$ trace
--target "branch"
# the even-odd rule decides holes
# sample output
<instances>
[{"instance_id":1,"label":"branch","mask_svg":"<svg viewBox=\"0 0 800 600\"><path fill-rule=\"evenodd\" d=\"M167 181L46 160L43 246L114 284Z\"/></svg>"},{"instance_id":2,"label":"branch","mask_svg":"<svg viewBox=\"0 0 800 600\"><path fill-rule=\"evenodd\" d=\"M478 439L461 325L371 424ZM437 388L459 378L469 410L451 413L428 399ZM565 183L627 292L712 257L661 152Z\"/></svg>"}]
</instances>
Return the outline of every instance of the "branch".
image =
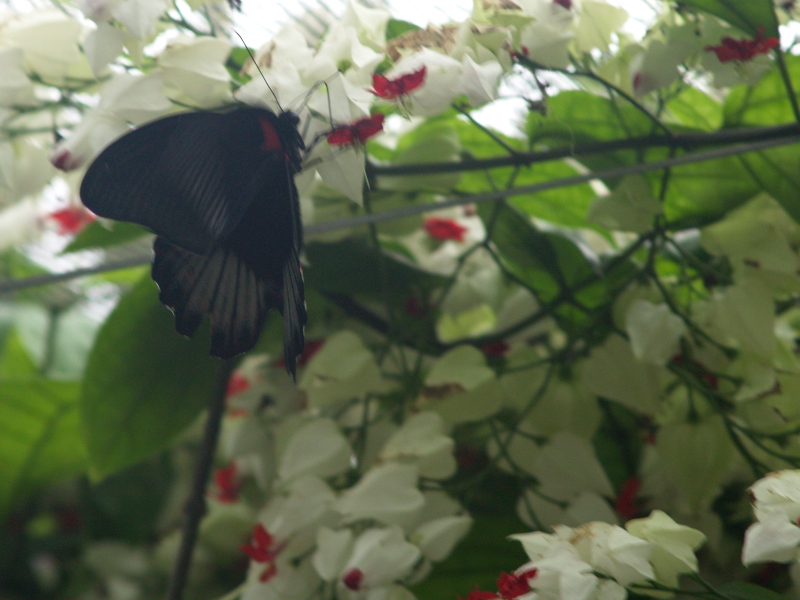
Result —
<instances>
[{"instance_id":1,"label":"branch","mask_svg":"<svg viewBox=\"0 0 800 600\"><path fill-rule=\"evenodd\" d=\"M198 454L191 492L185 507L186 519L184 524L180 548L173 573L168 587L167 600L181 600L187 582L200 522L206 512L206 489L218 440L222 417L224 413L227 384L235 364L235 360L227 360L222 363L215 386L211 393L208 414L203 438Z\"/></svg>"}]
</instances>

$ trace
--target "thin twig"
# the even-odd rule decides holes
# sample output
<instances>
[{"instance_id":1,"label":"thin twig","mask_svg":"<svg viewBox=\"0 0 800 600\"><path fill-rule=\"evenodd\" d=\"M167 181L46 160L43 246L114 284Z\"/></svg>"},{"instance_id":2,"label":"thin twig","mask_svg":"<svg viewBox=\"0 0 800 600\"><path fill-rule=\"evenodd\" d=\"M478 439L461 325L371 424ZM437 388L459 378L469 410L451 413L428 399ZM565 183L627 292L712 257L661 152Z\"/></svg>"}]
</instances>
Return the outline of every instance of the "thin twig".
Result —
<instances>
[{"instance_id":1,"label":"thin twig","mask_svg":"<svg viewBox=\"0 0 800 600\"><path fill-rule=\"evenodd\" d=\"M236 360L227 360L222 363L214 388L211 392L209 408L202 442L198 452L197 462L193 479L191 492L185 507L186 519L184 523L180 548L168 589L167 600L181 600L187 583L193 553L197 538L200 521L206 513L206 487L209 479L218 440L222 417L224 413L227 384L235 364Z\"/></svg>"}]
</instances>

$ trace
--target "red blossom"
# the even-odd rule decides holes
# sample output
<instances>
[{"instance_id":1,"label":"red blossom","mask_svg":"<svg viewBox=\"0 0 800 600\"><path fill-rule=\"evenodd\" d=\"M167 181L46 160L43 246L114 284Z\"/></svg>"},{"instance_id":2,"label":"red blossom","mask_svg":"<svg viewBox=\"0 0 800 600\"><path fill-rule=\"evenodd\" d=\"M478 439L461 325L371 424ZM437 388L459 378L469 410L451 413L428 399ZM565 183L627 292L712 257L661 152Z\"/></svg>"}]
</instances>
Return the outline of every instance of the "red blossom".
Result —
<instances>
[{"instance_id":1,"label":"red blossom","mask_svg":"<svg viewBox=\"0 0 800 600\"><path fill-rule=\"evenodd\" d=\"M350 124L337 127L327 134L326 139L331 146L351 146L364 143L368 139L379 133L383 130L384 115L380 113L376 113L368 117L354 122Z\"/></svg>"},{"instance_id":2,"label":"red blossom","mask_svg":"<svg viewBox=\"0 0 800 600\"><path fill-rule=\"evenodd\" d=\"M424 228L429 235L434 238L442 241L451 240L462 242L464 241L464 235L468 229L451 219L447 219L434 217L425 220L424 224Z\"/></svg>"},{"instance_id":3,"label":"red blossom","mask_svg":"<svg viewBox=\"0 0 800 600\"><path fill-rule=\"evenodd\" d=\"M742 62L752 60L756 55L769 53L768 52L779 45L779 41L777 37L764 38L764 26L758 28L757 36L753 39L742 39L738 40L728 37L722 38L720 46L706 46L705 50L714 52L720 62L724 62L737 61Z\"/></svg>"},{"instance_id":4,"label":"red blossom","mask_svg":"<svg viewBox=\"0 0 800 600\"><path fill-rule=\"evenodd\" d=\"M572 7L572 0L553 0L553 3L558 5L561 6L567 10L570 10Z\"/></svg>"},{"instance_id":5,"label":"red blossom","mask_svg":"<svg viewBox=\"0 0 800 600\"><path fill-rule=\"evenodd\" d=\"M343 576L342 580L345 586L349 589L355 591L359 591L364 575L360 569L354 568L349 571Z\"/></svg>"},{"instance_id":6,"label":"red blossom","mask_svg":"<svg viewBox=\"0 0 800 600\"><path fill-rule=\"evenodd\" d=\"M238 371L233 373L228 382L226 393L226 397L234 396L246 391L250 388L250 382Z\"/></svg>"},{"instance_id":7,"label":"red blossom","mask_svg":"<svg viewBox=\"0 0 800 600\"><path fill-rule=\"evenodd\" d=\"M685 367L699 379L714 390L718 390L718 379L716 375L708 370L708 368L701 362L691 359L687 360L682 354L676 354L671 359L671 363L677 365Z\"/></svg>"},{"instance_id":8,"label":"red blossom","mask_svg":"<svg viewBox=\"0 0 800 600\"><path fill-rule=\"evenodd\" d=\"M260 522L255 527L253 534L254 543L240 546L240 550L249 556L253 561L265 564L265 569L258 580L265 583L277 573L277 567L275 563L277 557L283 549L283 545L277 545L273 537Z\"/></svg>"},{"instance_id":9,"label":"red blossom","mask_svg":"<svg viewBox=\"0 0 800 600\"><path fill-rule=\"evenodd\" d=\"M401 76L391 80L382 75L373 74L373 88L371 92L381 98L388 100L392 100L407 95L419 87L423 84L426 76L426 67L424 66L418 70Z\"/></svg>"},{"instance_id":10,"label":"red blossom","mask_svg":"<svg viewBox=\"0 0 800 600\"><path fill-rule=\"evenodd\" d=\"M60 149L53 153L50 158L50 162L56 168L63 171L70 171L76 169L82 164L81 160L66 149Z\"/></svg>"},{"instance_id":11,"label":"red blossom","mask_svg":"<svg viewBox=\"0 0 800 600\"><path fill-rule=\"evenodd\" d=\"M626 480L615 501L615 509L618 514L626 520L630 520L638 514L639 508L636 501L636 497L639 491L641 483L637 476L629 476Z\"/></svg>"},{"instance_id":12,"label":"red blossom","mask_svg":"<svg viewBox=\"0 0 800 600\"><path fill-rule=\"evenodd\" d=\"M223 503L237 502L240 489L240 485L237 478L237 468L235 463L231 462L227 467L217 469L214 474L214 478L215 484L218 490L217 500Z\"/></svg>"},{"instance_id":13,"label":"red blossom","mask_svg":"<svg viewBox=\"0 0 800 600\"><path fill-rule=\"evenodd\" d=\"M508 352L509 348L509 344L503 340L500 340L483 345L480 349L486 356L495 357L504 357Z\"/></svg>"},{"instance_id":14,"label":"red blossom","mask_svg":"<svg viewBox=\"0 0 800 600\"><path fill-rule=\"evenodd\" d=\"M405 302L404 307L404 311L409 315L416 318L424 318L427 313L427 308L421 299L415 296L410 296Z\"/></svg>"},{"instance_id":15,"label":"red blossom","mask_svg":"<svg viewBox=\"0 0 800 600\"><path fill-rule=\"evenodd\" d=\"M78 233L84 227L96 219L93 214L82 207L73 205L66 208L55 211L46 216L58 224L58 233L62 235L70 235Z\"/></svg>"},{"instance_id":16,"label":"red blossom","mask_svg":"<svg viewBox=\"0 0 800 600\"><path fill-rule=\"evenodd\" d=\"M537 569L532 569L518 574L512 573L513 574L502 573L497 581L498 590L502 598L506 600L511 600L519 597L527 593L531 590L529 580L534 578L537 574Z\"/></svg>"},{"instance_id":17,"label":"red blossom","mask_svg":"<svg viewBox=\"0 0 800 600\"><path fill-rule=\"evenodd\" d=\"M497 594L492 592L475 589L469 593L466 600L494 600L502 597Z\"/></svg>"}]
</instances>

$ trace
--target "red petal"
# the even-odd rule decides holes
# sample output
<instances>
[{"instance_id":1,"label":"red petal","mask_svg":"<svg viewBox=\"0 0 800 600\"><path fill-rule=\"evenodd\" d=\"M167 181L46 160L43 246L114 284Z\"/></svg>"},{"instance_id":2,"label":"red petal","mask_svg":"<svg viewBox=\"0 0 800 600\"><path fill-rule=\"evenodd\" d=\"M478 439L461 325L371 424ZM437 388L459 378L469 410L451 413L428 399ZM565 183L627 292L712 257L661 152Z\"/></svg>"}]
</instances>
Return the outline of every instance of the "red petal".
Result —
<instances>
[{"instance_id":1,"label":"red petal","mask_svg":"<svg viewBox=\"0 0 800 600\"><path fill-rule=\"evenodd\" d=\"M467 600L492 600L502 598L497 594L492 592L480 590L477 589L470 592L467 597Z\"/></svg>"},{"instance_id":2,"label":"red petal","mask_svg":"<svg viewBox=\"0 0 800 600\"><path fill-rule=\"evenodd\" d=\"M438 218L434 217L425 220L424 227L428 234L436 239L443 240L454 240L462 243L467 229L451 219Z\"/></svg>"},{"instance_id":3,"label":"red petal","mask_svg":"<svg viewBox=\"0 0 800 600\"><path fill-rule=\"evenodd\" d=\"M229 380L226 392L227 397L233 396L243 392L250 388L250 382L240 373L238 371L233 373L233 374Z\"/></svg>"},{"instance_id":4,"label":"red petal","mask_svg":"<svg viewBox=\"0 0 800 600\"><path fill-rule=\"evenodd\" d=\"M349 589L357 592L360 588L364 575L362 571L356 568L350 570L347 574L345 574L342 580L345 586Z\"/></svg>"}]
</instances>

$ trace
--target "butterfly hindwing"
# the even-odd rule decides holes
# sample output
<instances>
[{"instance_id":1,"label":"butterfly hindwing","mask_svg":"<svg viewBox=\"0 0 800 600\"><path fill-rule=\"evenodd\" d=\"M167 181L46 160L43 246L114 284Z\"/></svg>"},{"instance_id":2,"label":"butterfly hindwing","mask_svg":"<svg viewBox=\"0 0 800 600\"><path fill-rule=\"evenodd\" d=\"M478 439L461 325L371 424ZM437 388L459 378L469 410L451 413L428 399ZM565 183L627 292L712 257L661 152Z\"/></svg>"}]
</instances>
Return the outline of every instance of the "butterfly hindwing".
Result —
<instances>
[{"instance_id":1,"label":"butterfly hindwing","mask_svg":"<svg viewBox=\"0 0 800 600\"><path fill-rule=\"evenodd\" d=\"M160 301L174 311L178 333L192 337L206 314L210 316L212 341L211 354L223 358L230 358L253 347L263 327L268 311L279 306L275 281L266 281L256 276L252 269L230 249L216 245L208 254L198 255L187 251L158 236L154 245L155 254L152 275L160 289Z\"/></svg>"}]
</instances>

